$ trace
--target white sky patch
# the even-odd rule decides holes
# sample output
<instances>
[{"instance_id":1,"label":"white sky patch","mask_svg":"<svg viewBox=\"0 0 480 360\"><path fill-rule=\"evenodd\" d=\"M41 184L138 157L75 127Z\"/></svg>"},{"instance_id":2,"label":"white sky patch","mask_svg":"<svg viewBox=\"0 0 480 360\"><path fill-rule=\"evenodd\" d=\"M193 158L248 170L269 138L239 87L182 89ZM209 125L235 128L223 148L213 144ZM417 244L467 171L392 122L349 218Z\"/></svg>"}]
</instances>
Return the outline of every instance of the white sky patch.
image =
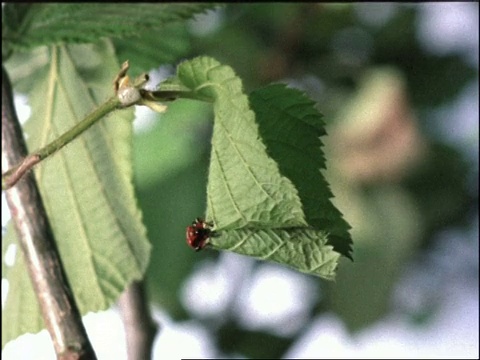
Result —
<instances>
[{"instance_id":1,"label":"white sky patch","mask_svg":"<svg viewBox=\"0 0 480 360\"><path fill-rule=\"evenodd\" d=\"M199 266L185 282L181 290L181 300L187 310L199 318L211 317L212 316L218 317L222 312L226 311L233 298L237 296L236 292L241 285L242 279L248 278L248 274L253 263L253 260L242 256L226 252L220 254L220 256L217 263L210 261L204 263Z\"/></svg>"},{"instance_id":2,"label":"white sky patch","mask_svg":"<svg viewBox=\"0 0 480 360\"><path fill-rule=\"evenodd\" d=\"M194 321L175 323L166 315L155 308L153 312L154 319L160 323L160 329L153 345L153 360L161 359L202 358L214 358L216 351L207 330ZM126 345L124 327L118 310L110 310L97 313L90 313L83 317L84 324L93 347L99 360L127 360ZM51 340L47 331L44 330L36 334L26 334L7 344L2 352L2 360L51 360L56 358Z\"/></svg>"},{"instance_id":3,"label":"white sky patch","mask_svg":"<svg viewBox=\"0 0 480 360\"><path fill-rule=\"evenodd\" d=\"M181 296L182 302L191 313L200 318L215 315L224 311L229 297L229 286L227 274L219 272L217 266L212 260L207 263L201 264L194 272L192 276L186 281L181 291Z\"/></svg>"},{"instance_id":4,"label":"white sky patch","mask_svg":"<svg viewBox=\"0 0 480 360\"><path fill-rule=\"evenodd\" d=\"M119 313L115 310L109 310L96 313L91 312L82 318L89 338L99 360L106 359L127 360L127 355L125 333L123 323Z\"/></svg>"},{"instance_id":5,"label":"white sky patch","mask_svg":"<svg viewBox=\"0 0 480 360\"><path fill-rule=\"evenodd\" d=\"M223 23L225 18L223 9L217 9L215 10L210 10L204 13L199 14L195 15L193 19L189 20L187 24L190 32L196 36L205 36L215 32Z\"/></svg>"},{"instance_id":6,"label":"white sky patch","mask_svg":"<svg viewBox=\"0 0 480 360\"><path fill-rule=\"evenodd\" d=\"M177 323L172 327L164 327L154 343L154 359L164 359L211 358L215 357L215 349L208 332L204 327L192 321L189 322Z\"/></svg>"},{"instance_id":7,"label":"white sky patch","mask_svg":"<svg viewBox=\"0 0 480 360\"><path fill-rule=\"evenodd\" d=\"M5 257L3 260L5 264L5 265L10 267L14 265L16 257L17 251L17 245L15 244L10 244L7 249L5 253Z\"/></svg>"},{"instance_id":8,"label":"white sky patch","mask_svg":"<svg viewBox=\"0 0 480 360\"><path fill-rule=\"evenodd\" d=\"M161 114L157 113L148 107L146 106L135 106L135 120L133 125L135 134L147 132L154 127L157 122L161 120ZM161 82L167 78L173 75L174 71L174 67L170 65L163 65L156 69L149 72L149 82L145 85L145 89L152 91L156 89Z\"/></svg>"},{"instance_id":9,"label":"white sky patch","mask_svg":"<svg viewBox=\"0 0 480 360\"><path fill-rule=\"evenodd\" d=\"M319 316L283 357L287 359L300 358L330 359L337 358L359 358L374 359L397 358L431 358L454 359L479 358L479 325L478 288L463 284L452 284L451 289L436 317L422 327L409 322L406 318L391 315L351 337L339 318L331 314L327 314Z\"/></svg>"},{"instance_id":10,"label":"white sky patch","mask_svg":"<svg viewBox=\"0 0 480 360\"><path fill-rule=\"evenodd\" d=\"M2 307L2 311L3 311L7 297L8 292L9 288L9 284L8 280L2 278L1 281L1 295Z\"/></svg>"},{"instance_id":11,"label":"white sky patch","mask_svg":"<svg viewBox=\"0 0 480 360\"><path fill-rule=\"evenodd\" d=\"M135 106L135 120L133 124L134 132L136 134L145 133L152 129L159 120L158 114L148 107L144 106Z\"/></svg>"},{"instance_id":12,"label":"white sky patch","mask_svg":"<svg viewBox=\"0 0 480 360\"><path fill-rule=\"evenodd\" d=\"M56 358L52 342L47 331L44 330L37 334L26 334L19 337L17 339L6 344L1 355L2 360L29 360L33 359L38 360L51 360Z\"/></svg>"},{"instance_id":13,"label":"white sky patch","mask_svg":"<svg viewBox=\"0 0 480 360\"><path fill-rule=\"evenodd\" d=\"M449 104L440 108L435 111L435 115L439 130L443 139L446 139L454 145L464 150L467 155L475 160L478 159L479 118L479 98L478 81L465 88L453 104Z\"/></svg>"},{"instance_id":14,"label":"white sky patch","mask_svg":"<svg viewBox=\"0 0 480 360\"><path fill-rule=\"evenodd\" d=\"M168 359L175 359L198 358L200 359L215 358L216 352L211 336L205 328L195 321L173 322L168 315L157 309L153 309L153 318L159 323L161 327L153 345L153 360Z\"/></svg>"},{"instance_id":15,"label":"white sky patch","mask_svg":"<svg viewBox=\"0 0 480 360\"><path fill-rule=\"evenodd\" d=\"M254 274L249 285L240 293L236 306L238 322L248 329L257 330L263 329L279 335L287 336L297 331L305 322L318 294L315 290L315 284L314 280L285 267L271 264L262 264Z\"/></svg>"},{"instance_id":16,"label":"white sky patch","mask_svg":"<svg viewBox=\"0 0 480 360\"><path fill-rule=\"evenodd\" d=\"M418 36L420 41L424 47L433 53L440 55L444 55L454 51L468 52L472 63L478 66L479 22L479 8L478 3L434 3L421 5L420 18L418 32Z\"/></svg>"},{"instance_id":17,"label":"white sky patch","mask_svg":"<svg viewBox=\"0 0 480 360\"><path fill-rule=\"evenodd\" d=\"M363 356L356 351L356 347L350 336L340 320L335 316L328 313L317 318L299 339L291 347L284 356L285 359L306 358L324 359L345 358L358 358Z\"/></svg>"},{"instance_id":18,"label":"white sky patch","mask_svg":"<svg viewBox=\"0 0 480 360\"><path fill-rule=\"evenodd\" d=\"M3 229L11 218L11 216L10 212L6 199L5 192L3 191L2 190L1 201L1 206L2 212L1 210L2 227Z\"/></svg>"},{"instance_id":19,"label":"white sky patch","mask_svg":"<svg viewBox=\"0 0 480 360\"><path fill-rule=\"evenodd\" d=\"M14 104L17 114L18 119L21 125L25 124L25 123L29 118L31 114L31 109L29 105L28 104L28 98L26 95L15 93L14 96Z\"/></svg>"}]
</instances>

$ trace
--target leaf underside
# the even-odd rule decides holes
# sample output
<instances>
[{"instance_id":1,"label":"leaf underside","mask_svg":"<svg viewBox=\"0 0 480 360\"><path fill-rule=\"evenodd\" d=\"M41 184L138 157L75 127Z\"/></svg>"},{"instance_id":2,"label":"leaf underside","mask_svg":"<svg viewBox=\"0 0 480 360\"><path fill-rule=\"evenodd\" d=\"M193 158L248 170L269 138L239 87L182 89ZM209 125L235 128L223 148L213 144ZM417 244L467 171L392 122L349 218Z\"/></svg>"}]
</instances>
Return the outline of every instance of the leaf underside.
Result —
<instances>
[{"instance_id":1,"label":"leaf underside","mask_svg":"<svg viewBox=\"0 0 480 360\"><path fill-rule=\"evenodd\" d=\"M37 167L35 173L63 263L81 313L106 309L112 304L131 281L141 279L148 263L150 248L135 200L132 180L131 157L131 142L133 111L129 109L114 112L95 125L70 144ZM38 149L54 139L70 128L113 93L112 80L119 68L112 46L107 40L95 45L75 45L52 47L48 49L49 60L44 68L38 70L37 77L29 95L32 115L25 126L29 150ZM11 284L3 311L2 332L2 346L7 342L26 332L38 332L44 327L37 302L19 250L13 267L7 267L4 276ZM12 242L15 236L10 230L4 240Z\"/></svg>"},{"instance_id":2,"label":"leaf underside","mask_svg":"<svg viewBox=\"0 0 480 360\"><path fill-rule=\"evenodd\" d=\"M267 260L290 266L297 270L305 273L319 276L328 280L333 280L335 276L335 272L340 254L332 250L332 247L326 244L327 236L325 232L302 228L268 229L250 229L247 228L234 231L228 231L222 232L221 241L221 248L225 250L232 251L241 254L255 257L262 260Z\"/></svg>"}]
</instances>

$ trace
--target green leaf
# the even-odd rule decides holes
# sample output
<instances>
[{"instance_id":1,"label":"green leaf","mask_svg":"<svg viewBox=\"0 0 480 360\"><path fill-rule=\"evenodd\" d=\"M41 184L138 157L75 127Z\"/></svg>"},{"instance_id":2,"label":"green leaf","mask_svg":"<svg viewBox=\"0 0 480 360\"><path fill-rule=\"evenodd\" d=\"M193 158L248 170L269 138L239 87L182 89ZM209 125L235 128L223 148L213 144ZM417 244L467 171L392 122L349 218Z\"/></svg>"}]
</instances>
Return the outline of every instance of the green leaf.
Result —
<instances>
[{"instance_id":1,"label":"green leaf","mask_svg":"<svg viewBox=\"0 0 480 360\"><path fill-rule=\"evenodd\" d=\"M298 161L305 162L305 158L298 159L297 152L303 150L302 145L272 146L292 160L279 165L271 156L260 135L254 112L250 108L248 98L244 95L241 82L231 69L210 58L202 57L179 64L177 75L160 86L160 90L175 90L183 92L183 96L213 102L215 116L207 191L207 210L206 219L214 223L216 235L209 241L214 247L285 264L304 272L332 279L339 255L326 241L332 238L330 231L334 231L340 213L330 208L320 213L313 212L318 206L310 205L309 214L312 224L307 223L301 196L315 194L314 200L321 199L325 205L331 195L325 181L319 176L300 181L295 171L292 179L289 172L283 173L282 167L288 167ZM294 93L293 103L299 106L293 112L295 121L299 119L310 125L306 132L312 132L311 126L317 126L318 115L313 119L306 115L312 115L312 104ZM308 156L308 160L319 158L311 166L318 174L323 162L316 128L314 142L319 148ZM304 186L316 180L316 192L300 192L298 187ZM295 134L291 131L272 132L277 141L284 141L280 136ZM296 132L295 141L303 141L304 129ZM318 219L321 225L327 224L329 228L317 227L312 223ZM262 93L268 98L271 90ZM256 104L262 109L267 106L262 104ZM260 110L258 116L265 116ZM287 123L292 118L286 117Z\"/></svg>"},{"instance_id":2,"label":"green leaf","mask_svg":"<svg viewBox=\"0 0 480 360\"><path fill-rule=\"evenodd\" d=\"M298 191L306 218L308 224L314 228L328 233L328 244L332 244L336 251L347 257L351 258L350 254L352 242L349 232L350 227L339 211L330 201L333 196L328 184L320 170L325 168L325 159L321 148L324 144L320 141L320 136L326 135L322 116L315 108L315 103L298 90L292 89L280 84L275 84L252 92L249 98L251 106L256 115L256 120L259 125L260 134L267 147L268 154L276 161L279 166L281 174L291 180Z\"/></svg>"},{"instance_id":3,"label":"green leaf","mask_svg":"<svg viewBox=\"0 0 480 360\"><path fill-rule=\"evenodd\" d=\"M157 31L153 31L143 34L140 38L137 36L122 38L116 38L112 39L119 60L123 61L128 59L130 64L129 74L134 75L138 75L164 64L177 62L179 58L184 57L190 49L190 38L188 32L184 23L172 23L166 25Z\"/></svg>"},{"instance_id":4,"label":"green leaf","mask_svg":"<svg viewBox=\"0 0 480 360\"><path fill-rule=\"evenodd\" d=\"M129 283L142 278L149 260L150 248L135 200L132 182L131 155L131 142L133 111L129 109L112 113L36 168L35 173L64 266L78 305L82 314L109 308ZM32 115L26 126L27 140L30 151L39 148L57 137L75 124L113 93L112 80L119 69L112 45L105 41L94 45L74 45L53 47L49 48L50 60L45 68L40 69L29 95ZM36 299L19 251L15 263L6 276L10 283L10 288L3 313L2 330L2 345L26 332L39 332L43 327Z\"/></svg>"},{"instance_id":5,"label":"green leaf","mask_svg":"<svg viewBox=\"0 0 480 360\"><path fill-rule=\"evenodd\" d=\"M12 51L12 45L8 41L4 41L8 36L8 35L13 29L17 29L17 31L21 31L22 24L28 24L28 20L27 15L32 4L28 4L18 3L14 4L10 3L8 4L2 4L2 59L6 59L11 55Z\"/></svg>"},{"instance_id":6,"label":"green leaf","mask_svg":"<svg viewBox=\"0 0 480 360\"><path fill-rule=\"evenodd\" d=\"M16 93L26 94L30 93L32 85L41 79L39 75L41 75L42 71L47 65L50 59L49 51L46 46L42 46L33 49L27 52L15 52L3 63L9 76Z\"/></svg>"},{"instance_id":7,"label":"green leaf","mask_svg":"<svg viewBox=\"0 0 480 360\"><path fill-rule=\"evenodd\" d=\"M5 344L23 334L29 332L37 332L41 330L45 327L43 320L40 314L39 304L33 291L32 284L28 274L20 248L17 244L16 234L12 222L9 222L6 233L2 238L2 243L9 245L15 244L16 248L15 255L15 262L13 266L9 266L5 264L5 254L2 254L2 279L8 280L9 284L9 288L4 308L2 310L2 350Z\"/></svg>"},{"instance_id":8,"label":"green leaf","mask_svg":"<svg viewBox=\"0 0 480 360\"><path fill-rule=\"evenodd\" d=\"M247 229L222 232L221 239L221 248L227 250L236 252L242 254L256 257L260 259L273 261L290 266L302 272L322 277L329 280L333 280L335 276L335 272L340 255L339 253L332 251L332 247L326 244L328 236L325 232L304 228L266 229ZM217 240L213 239L215 245L217 245Z\"/></svg>"},{"instance_id":9,"label":"green leaf","mask_svg":"<svg viewBox=\"0 0 480 360\"><path fill-rule=\"evenodd\" d=\"M270 227L301 226L306 225L300 201L293 185L287 178L281 176L275 162L267 155L265 147L259 137L254 113L250 110L247 97L243 94L241 82L230 67L224 66L212 58L200 57L190 61L186 61L178 66L177 79L183 87L189 88L195 97L212 102L215 116L207 193L208 208L207 217L215 222L218 229L233 229L247 226Z\"/></svg>"},{"instance_id":10,"label":"green leaf","mask_svg":"<svg viewBox=\"0 0 480 360\"><path fill-rule=\"evenodd\" d=\"M5 6L2 19L4 24L2 38L3 54L7 54L11 49L28 49L35 46L55 44L62 42L74 42L81 43L98 41L102 37L115 37L138 36L145 34L154 34L162 29L165 24L190 18L195 14L214 7L214 4L166 4L132 3L128 4L114 3L37 3L29 5L9 3ZM157 34L161 36L161 32Z\"/></svg>"}]
</instances>

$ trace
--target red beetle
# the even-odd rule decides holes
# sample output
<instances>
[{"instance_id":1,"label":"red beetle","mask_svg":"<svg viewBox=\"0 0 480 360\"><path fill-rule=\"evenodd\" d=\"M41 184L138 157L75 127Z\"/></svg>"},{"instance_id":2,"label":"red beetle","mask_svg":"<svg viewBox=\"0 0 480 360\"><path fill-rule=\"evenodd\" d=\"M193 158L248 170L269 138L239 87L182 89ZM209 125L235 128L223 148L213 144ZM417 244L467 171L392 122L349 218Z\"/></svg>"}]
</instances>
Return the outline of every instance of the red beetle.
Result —
<instances>
[{"instance_id":1,"label":"red beetle","mask_svg":"<svg viewBox=\"0 0 480 360\"><path fill-rule=\"evenodd\" d=\"M186 231L186 236L187 244L191 247L196 251L200 251L202 249L207 245L209 237L212 235L212 231L210 228L213 224L206 223L202 218L197 218L193 221L191 226L187 226Z\"/></svg>"}]
</instances>

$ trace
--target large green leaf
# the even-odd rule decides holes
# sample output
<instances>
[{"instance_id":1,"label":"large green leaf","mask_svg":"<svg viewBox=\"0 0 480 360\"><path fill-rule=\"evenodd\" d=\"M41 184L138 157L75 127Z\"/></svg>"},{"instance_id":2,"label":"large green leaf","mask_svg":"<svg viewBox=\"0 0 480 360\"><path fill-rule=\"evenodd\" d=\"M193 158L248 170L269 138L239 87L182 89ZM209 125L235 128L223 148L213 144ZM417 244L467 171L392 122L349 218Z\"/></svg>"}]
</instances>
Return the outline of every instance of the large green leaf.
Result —
<instances>
[{"instance_id":1,"label":"large green leaf","mask_svg":"<svg viewBox=\"0 0 480 360\"><path fill-rule=\"evenodd\" d=\"M222 65L212 58L201 57L180 64L176 76L160 86L160 90L174 90L183 92L184 96L196 98L212 102L215 116L207 191L207 206L206 219L213 222L217 236L211 237L211 244L215 247L285 264L304 272L332 279L340 254L334 251L332 246L327 244L340 213L332 210L333 206L320 213L315 212L316 207L310 204L309 216L313 223L308 223L301 197L305 190L298 187L323 178L316 177L301 181L282 171L283 163L279 169L278 159L272 158L261 137L256 120L256 114L251 110L248 99L243 93L242 84L231 68ZM318 156L318 160L314 162L315 171L319 172L323 162L318 135L316 131L314 141L318 148L310 157L299 159L295 157L300 145L290 146L282 156L293 157L295 164L302 170L304 166L310 171L311 165L303 165ZM316 181L315 199L320 199L326 204L331 194L325 181ZM293 101L302 111L293 112L297 118L313 124L320 117L304 120L305 110L305 99L297 96ZM267 129L276 139L280 136L277 131ZM311 113L312 103L308 102L306 111ZM321 222L315 223L317 216ZM296 132L300 137L303 132ZM349 228L345 223L345 231ZM282 132L282 136L289 133Z\"/></svg>"},{"instance_id":2,"label":"large green leaf","mask_svg":"<svg viewBox=\"0 0 480 360\"><path fill-rule=\"evenodd\" d=\"M326 167L320 137L326 134L321 114L315 108L315 103L301 92L281 84L275 84L252 92L249 97L252 109L255 113L261 136L267 147L268 154L278 163L281 173L292 181L299 193L308 224L316 229L328 232L328 243L334 246L335 250L345 256L350 257L352 241L348 231L350 227L336 207L329 201L333 196L326 180L320 171Z\"/></svg>"},{"instance_id":3,"label":"large green leaf","mask_svg":"<svg viewBox=\"0 0 480 360\"><path fill-rule=\"evenodd\" d=\"M136 203L132 184L131 155L131 141L133 110L115 111L37 167L35 173L67 275L82 314L107 308L112 304L131 281L142 278L148 263L150 248ZM113 93L112 80L119 68L111 43L105 41L95 45L75 45L52 47L48 49L49 61L47 66L40 69L29 95L32 114L26 126L27 141L30 151L39 148L57 137L75 124ZM4 274L11 284L3 312L2 331L2 345L26 332L36 332L42 329L43 324L41 320L38 305L19 251L15 264Z\"/></svg>"},{"instance_id":4,"label":"large green leaf","mask_svg":"<svg viewBox=\"0 0 480 360\"><path fill-rule=\"evenodd\" d=\"M10 341L27 332L37 332L41 330L45 327L43 320L40 314L40 310L38 302L33 291L32 284L28 274L24 259L17 244L15 229L10 222L7 227L7 232L2 238L2 243L5 251L11 245L15 245L15 262L13 266L5 264L5 254L2 250L2 279L4 278L9 281L9 286L5 305L2 311L2 348Z\"/></svg>"},{"instance_id":5,"label":"large green leaf","mask_svg":"<svg viewBox=\"0 0 480 360\"><path fill-rule=\"evenodd\" d=\"M57 44L61 42L96 42L102 37L114 37L139 36L138 42L142 40L140 35L159 32L165 24L190 18L195 14L216 6L212 4L169 4L139 3L43 3L23 4L9 3L4 6L2 13L2 50L4 55L9 53L10 49L26 49L41 45Z\"/></svg>"},{"instance_id":6,"label":"large green leaf","mask_svg":"<svg viewBox=\"0 0 480 360\"><path fill-rule=\"evenodd\" d=\"M243 94L241 82L230 67L224 66L212 58L201 57L182 63L178 69L177 76L182 85L190 90L201 99L212 101L215 115L207 193L207 217L214 221L218 229L233 229L247 226L269 227L302 226L306 225L302 208L296 189L288 179L280 175L277 164L267 155L265 146L260 139L254 113L250 110L247 97Z\"/></svg>"}]
</instances>

